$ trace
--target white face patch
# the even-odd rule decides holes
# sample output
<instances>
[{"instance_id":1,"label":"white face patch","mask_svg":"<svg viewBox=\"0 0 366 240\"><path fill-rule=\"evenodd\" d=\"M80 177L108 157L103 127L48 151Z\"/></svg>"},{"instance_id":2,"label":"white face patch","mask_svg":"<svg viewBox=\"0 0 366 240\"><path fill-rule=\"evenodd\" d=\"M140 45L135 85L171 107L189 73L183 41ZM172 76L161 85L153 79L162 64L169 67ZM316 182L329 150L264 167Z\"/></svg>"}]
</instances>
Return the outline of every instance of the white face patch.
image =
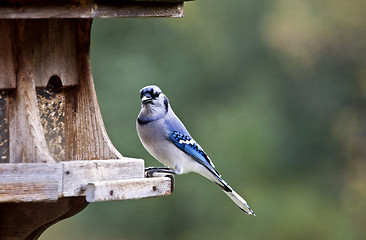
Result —
<instances>
[{"instance_id":1,"label":"white face patch","mask_svg":"<svg viewBox=\"0 0 366 240\"><path fill-rule=\"evenodd\" d=\"M150 102L143 103L144 97L142 97L141 110L138 117L138 121L140 124L144 124L161 119L162 118L168 113L169 105L168 101L164 94L162 93L157 97L154 99L153 97Z\"/></svg>"}]
</instances>

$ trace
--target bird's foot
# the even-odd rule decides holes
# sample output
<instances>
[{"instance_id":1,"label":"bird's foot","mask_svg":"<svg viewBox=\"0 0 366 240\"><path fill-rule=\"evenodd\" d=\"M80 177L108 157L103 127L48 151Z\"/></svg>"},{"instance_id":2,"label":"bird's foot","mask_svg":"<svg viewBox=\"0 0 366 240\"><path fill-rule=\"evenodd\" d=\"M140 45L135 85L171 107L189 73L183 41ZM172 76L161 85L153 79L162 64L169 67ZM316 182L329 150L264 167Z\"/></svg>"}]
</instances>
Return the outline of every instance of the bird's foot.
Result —
<instances>
[{"instance_id":1,"label":"bird's foot","mask_svg":"<svg viewBox=\"0 0 366 240\"><path fill-rule=\"evenodd\" d=\"M165 167L148 167L150 168L145 168L145 177L148 178L153 177L153 174L156 173L166 173L168 174L164 176L166 177L169 177L171 180L171 192L173 192L174 191L175 181L173 174L177 174L176 173L173 169Z\"/></svg>"},{"instance_id":2,"label":"bird's foot","mask_svg":"<svg viewBox=\"0 0 366 240\"><path fill-rule=\"evenodd\" d=\"M148 167L150 168L145 168L145 174L147 178L152 177L154 172L163 173L176 174L176 173L173 169L165 167Z\"/></svg>"}]
</instances>

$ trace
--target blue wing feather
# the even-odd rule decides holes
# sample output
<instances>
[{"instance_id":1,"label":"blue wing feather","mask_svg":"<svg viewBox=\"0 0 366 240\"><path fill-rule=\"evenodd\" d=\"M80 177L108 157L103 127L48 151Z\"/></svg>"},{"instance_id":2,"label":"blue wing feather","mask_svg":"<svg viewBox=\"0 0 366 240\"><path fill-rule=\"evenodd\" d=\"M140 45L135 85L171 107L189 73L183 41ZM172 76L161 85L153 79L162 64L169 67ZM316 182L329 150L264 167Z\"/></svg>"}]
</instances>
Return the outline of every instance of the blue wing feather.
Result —
<instances>
[{"instance_id":1,"label":"blue wing feather","mask_svg":"<svg viewBox=\"0 0 366 240\"><path fill-rule=\"evenodd\" d=\"M221 179L220 176L221 176L215 169L213 164L207 155L199 145L193 138L188 135L183 134L177 131L171 131L168 136L168 140L170 141L176 146L183 151L191 156L191 157L204 166L218 177Z\"/></svg>"}]
</instances>

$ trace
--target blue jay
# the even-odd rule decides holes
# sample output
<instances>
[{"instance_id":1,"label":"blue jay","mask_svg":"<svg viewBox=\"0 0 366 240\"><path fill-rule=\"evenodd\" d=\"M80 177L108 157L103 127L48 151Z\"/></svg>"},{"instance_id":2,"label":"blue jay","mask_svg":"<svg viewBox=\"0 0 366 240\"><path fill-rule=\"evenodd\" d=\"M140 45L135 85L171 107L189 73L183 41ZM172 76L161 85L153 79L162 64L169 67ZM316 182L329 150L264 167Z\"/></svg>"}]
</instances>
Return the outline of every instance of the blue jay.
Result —
<instances>
[{"instance_id":1,"label":"blue jay","mask_svg":"<svg viewBox=\"0 0 366 240\"><path fill-rule=\"evenodd\" d=\"M241 210L247 214L251 215L255 215L248 205L246 201L229 186L222 178L220 174L216 171L213 163L197 142L193 139L183 124L175 114L170 106L168 98L164 95L159 87L153 85L144 87L140 90L141 106L141 110L137 119L136 126L138 135L143 145L150 154L168 168L151 168L147 169L148 176L155 172L163 172L175 174L181 174L191 172L195 172L205 177L218 185Z\"/></svg>"}]
</instances>

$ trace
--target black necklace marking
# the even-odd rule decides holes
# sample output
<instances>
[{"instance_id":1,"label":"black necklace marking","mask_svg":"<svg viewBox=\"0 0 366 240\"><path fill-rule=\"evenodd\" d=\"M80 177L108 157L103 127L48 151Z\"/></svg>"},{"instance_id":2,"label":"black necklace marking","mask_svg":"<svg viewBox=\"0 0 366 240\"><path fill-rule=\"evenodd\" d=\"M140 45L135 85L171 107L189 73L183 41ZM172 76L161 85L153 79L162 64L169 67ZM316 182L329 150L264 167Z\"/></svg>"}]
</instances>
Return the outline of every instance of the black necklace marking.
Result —
<instances>
[{"instance_id":1,"label":"black necklace marking","mask_svg":"<svg viewBox=\"0 0 366 240\"><path fill-rule=\"evenodd\" d=\"M141 125L145 125L152 122L156 121L162 118L163 116L160 117L152 119L142 119L139 117L137 118L137 122ZM166 115L168 111L167 110L164 114L164 116Z\"/></svg>"},{"instance_id":2,"label":"black necklace marking","mask_svg":"<svg viewBox=\"0 0 366 240\"><path fill-rule=\"evenodd\" d=\"M151 122L153 122L160 119L162 117L159 117L155 119L150 119L148 120L142 119L138 117L137 120L137 122L141 125L145 125ZM168 113L169 107L169 101L167 97L164 97L164 102L165 112L164 116ZM147 104L153 104L153 102L149 103Z\"/></svg>"},{"instance_id":3,"label":"black necklace marking","mask_svg":"<svg viewBox=\"0 0 366 240\"><path fill-rule=\"evenodd\" d=\"M169 106L169 102L167 97L165 97L164 100L164 104L166 112L167 114Z\"/></svg>"},{"instance_id":4,"label":"black necklace marking","mask_svg":"<svg viewBox=\"0 0 366 240\"><path fill-rule=\"evenodd\" d=\"M147 120L143 120L139 118L137 120L138 124L143 125L145 125L149 123L157 120L158 119Z\"/></svg>"}]
</instances>

